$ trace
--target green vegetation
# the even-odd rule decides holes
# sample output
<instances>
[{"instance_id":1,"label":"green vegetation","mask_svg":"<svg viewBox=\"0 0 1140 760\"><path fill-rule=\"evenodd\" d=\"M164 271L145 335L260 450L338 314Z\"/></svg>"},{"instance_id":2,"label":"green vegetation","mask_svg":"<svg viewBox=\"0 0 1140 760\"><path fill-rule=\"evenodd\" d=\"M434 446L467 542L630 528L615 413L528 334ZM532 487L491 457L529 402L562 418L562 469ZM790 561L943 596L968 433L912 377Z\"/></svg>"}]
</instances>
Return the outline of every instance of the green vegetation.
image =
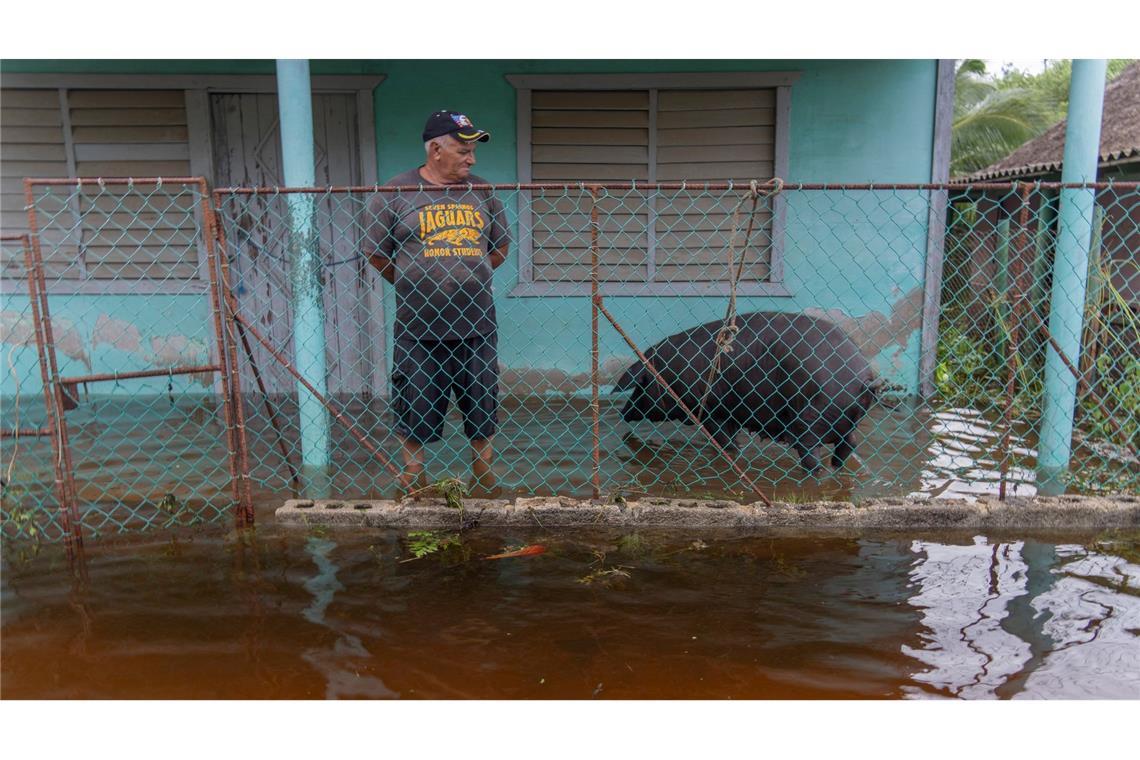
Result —
<instances>
[{"instance_id":1,"label":"green vegetation","mask_svg":"<svg viewBox=\"0 0 1140 760\"><path fill-rule=\"evenodd\" d=\"M42 535L38 522L38 517L35 509L26 508L18 504L11 507L5 505L4 522L11 524L14 528L17 537L24 537L30 541L6 540L5 554L10 562L14 564L25 564L40 553L42 546ZM10 499L8 489L4 489L6 500Z\"/></svg>"},{"instance_id":2,"label":"green vegetation","mask_svg":"<svg viewBox=\"0 0 1140 760\"><path fill-rule=\"evenodd\" d=\"M1082 416L1092 436L1136 449L1140 448L1140 358L1128 357L1118 377L1114 377L1112 357L1105 353L1097 359L1098 374L1105 380L1099 389L1103 399L1103 407L1087 395L1080 400ZM1110 424L1109 415L1114 423Z\"/></svg>"},{"instance_id":3,"label":"green vegetation","mask_svg":"<svg viewBox=\"0 0 1140 760\"><path fill-rule=\"evenodd\" d=\"M949 321L942 329L938 346L938 359L935 369L935 385L940 399L950 406L964 406L982 410L990 407L1003 406L1007 380L1006 357L996 349L996 345L975 333ZM1042 389L1039 372L1027 370L1024 360L1018 362L1018 381L1014 401L1014 415L1027 416L1039 406Z\"/></svg>"},{"instance_id":4,"label":"green vegetation","mask_svg":"<svg viewBox=\"0 0 1140 760\"><path fill-rule=\"evenodd\" d=\"M1052 60L1040 74L1029 74L1016 69L1007 69L996 75L986 71L985 62L977 59L966 59L959 62L956 72L954 117L952 131L951 176L964 176L984 168L1012 153L1015 149L1066 117L1071 69L1071 60ZM1131 63L1133 59L1111 59L1108 64L1106 81L1110 81Z\"/></svg>"},{"instance_id":5,"label":"green vegetation","mask_svg":"<svg viewBox=\"0 0 1140 760\"><path fill-rule=\"evenodd\" d=\"M456 478L443 478L432 485L435 491L444 499L448 507L459 511L462 519L464 513L463 498L469 494L466 484L461 480Z\"/></svg>"},{"instance_id":6,"label":"green vegetation","mask_svg":"<svg viewBox=\"0 0 1140 760\"><path fill-rule=\"evenodd\" d=\"M445 534L434 531L410 531L407 536L407 549L413 555L411 559L419 559L447 548L460 542L459 534Z\"/></svg>"}]
</instances>

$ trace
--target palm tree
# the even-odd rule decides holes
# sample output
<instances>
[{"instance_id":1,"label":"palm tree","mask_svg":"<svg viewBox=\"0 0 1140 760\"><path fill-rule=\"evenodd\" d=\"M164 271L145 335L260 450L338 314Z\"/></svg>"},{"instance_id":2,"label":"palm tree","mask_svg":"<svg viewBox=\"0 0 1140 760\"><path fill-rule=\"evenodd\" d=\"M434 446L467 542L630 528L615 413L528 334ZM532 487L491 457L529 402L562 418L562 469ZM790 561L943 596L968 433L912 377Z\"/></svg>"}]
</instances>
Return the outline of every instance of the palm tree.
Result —
<instances>
[{"instance_id":1,"label":"palm tree","mask_svg":"<svg viewBox=\"0 0 1140 760\"><path fill-rule=\"evenodd\" d=\"M979 170L1005 157L1023 143L1047 129L1054 120L1054 109L1039 93L1024 87L999 87L995 81L986 77L984 61L977 59L964 59L956 68L954 118L952 127L951 176L963 176Z\"/></svg>"}]
</instances>

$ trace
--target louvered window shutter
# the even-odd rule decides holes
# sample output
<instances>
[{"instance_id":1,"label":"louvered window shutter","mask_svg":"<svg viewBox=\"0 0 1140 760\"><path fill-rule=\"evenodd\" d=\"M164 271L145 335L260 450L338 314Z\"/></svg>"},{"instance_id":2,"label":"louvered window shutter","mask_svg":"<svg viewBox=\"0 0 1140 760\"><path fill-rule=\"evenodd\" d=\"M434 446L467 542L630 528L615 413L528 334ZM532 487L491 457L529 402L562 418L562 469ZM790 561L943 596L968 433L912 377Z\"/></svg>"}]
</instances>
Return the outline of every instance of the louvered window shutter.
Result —
<instances>
[{"instance_id":1,"label":"louvered window shutter","mask_svg":"<svg viewBox=\"0 0 1140 760\"><path fill-rule=\"evenodd\" d=\"M182 177L190 175L188 128L184 91L176 90L5 89L2 94L3 116L3 217L5 233L21 233L27 230L22 181L24 177ZM144 193L123 194L91 190L75 200L58 191L37 202L37 214L44 217L41 241L48 278L126 279L192 279L197 276L198 258L195 243L195 199L187 193L146 197ZM20 276L20 272L5 268L4 277Z\"/></svg>"},{"instance_id":2,"label":"louvered window shutter","mask_svg":"<svg viewBox=\"0 0 1140 760\"><path fill-rule=\"evenodd\" d=\"M531 177L534 182L721 182L771 178L775 172L776 88L723 90L628 90L602 91L536 90L531 93ZM736 197L662 190L645 203L646 194L616 192L600 202L600 271L603 282L645 282L649 275L648 258L652 254L654 282L722 282L729 279L727 257ZM533 279L538 282L587 282L590 275L590 200L586 192L535 191L531 201ZM766 203L755 217L743 281L760 283L770 277L772 217ZM743 243L747 214L742 215L738 244Z\"/></svg>"}]
</instances>

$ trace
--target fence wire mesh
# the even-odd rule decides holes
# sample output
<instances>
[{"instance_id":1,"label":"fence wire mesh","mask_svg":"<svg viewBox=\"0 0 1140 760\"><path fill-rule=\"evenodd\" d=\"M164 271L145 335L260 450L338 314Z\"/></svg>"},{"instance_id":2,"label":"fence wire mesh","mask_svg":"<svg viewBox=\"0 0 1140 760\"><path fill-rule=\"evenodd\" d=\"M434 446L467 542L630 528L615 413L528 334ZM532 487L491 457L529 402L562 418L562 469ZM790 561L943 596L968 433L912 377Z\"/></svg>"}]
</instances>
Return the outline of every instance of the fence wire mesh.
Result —
<instances>
[{"instance_id":1,"label":"fence wire mesh","mask_svg":"<svg viewBox=\"0 0 1140 760\"><path fill-rule=\"evenodd\" d=\"M1057 185L887 186L561 184L432 188L232 188L212 194L224 295L222 337L212 309L202 183L36 184L33 204L66 406L76 492L90 531L223 518L235 503L234 472L247 467L260 504L321 490L346 499L387 497L456 477L473 493L623 497L642 495L791 499L901 495L956 496L1033 492L1046 398L1046 356L1065 341L1051 321L1062 305L1080 314L1080 350L1067 357L1078 386L1069 488L1083 492L1140 491L1140 326L1139 321L1140 196L1135 183L1095 187L1095 201L1076 219L1092 230L1083 289L1084 303L1053 301L1054 280L1073 266L1068 253L1058 259L1062 191ZM20 416L5 403L5 427L45 424L27 401L41 390L21 297L5 289L6 343L19 346ZM19 439L37 498L51 504L50 438ZM247 438L230 437L219 351L232 357ZM5 468L19 464L5 438Z\"/></svg>"},{"instance_id":2,"label":"fence wire mesh","mask_svg":"<svg viewBox=\"0 0 1140 760\"><path fill-rule=\"evenodd\" d=\"M43 385L28 281L17 280L26 272L25 261L30 253L30 239L25 235L0 235L0 271L13 278L4 282L0 322L4 349L3 366L5 388L0 446L3 512L2 534L5 538L38 544L44 541L58 541L65 537L66 528L52 491L55 482L50 424L42 391Z\"/></svg>"},{"instance_id":3,"label":"fence wire mesh","mask_svg":"<svg viewBox=\"0 0 1140 760\"><path fill-rule=\"evenodd\" d=\"M270 346L250 336L241 363L255 482L268 490L286 490L305 458L295 359L308 342L325 343L324 389L334 410L328 447L333 493L350 498L393 494L392 468L414 474L421 456L426 474L403 489L450 477L516 494L748 496L754 488L778 498L931 494L1024 493L1033 486L1056 227L1057 187L1008 184L957 188L780 186L768 183L754 194L748 185L538 185L491 187L287 190L238 188L214 193L238 311ZM1073 487L1093 491L1137 489L1134 311L1137 190L1123 185L1098 191L1092 275L1085 341L1074 448ZM946 209L940 340L923 344L923 310L931 224ZM594 462L591 295L595 271L602 312L598 334L598 462ZM298 288L318 294L323 324L296 333ZM509 238L510 253L492 287L492 252ZM383 283L368 258L393 261L395 287ZM493 441L492 478L479 471L483 440ZM640 365L634 345L642 350L677 398ZM299 285L300 263L314 260L320 279Z\"/></svg>"},{"instance_id":4,"label":"fence wire mesh","mask_svg":"<svg viewBox=\"0 0 1140 760\"><path fill-rule=\"evenodd\" d=\"M1140 446L1140 247L1140 192L1135 183L1066 189L1044 184L966 187L952 194L949 200L936 385L938 401L946 408L967 409L975 420L991 420L990 425L972 421L986 437L1019 425L1028 433L1022 443L1010 443L996 467L1032 469L1046 398L1046 352L1062 352L1053 311L1067 309L1077 316L1079 354L1069 351L1061 361L1077 381L1073 436L1074 459L1067 476L1071 488L1084 492L1136 491L1140 486L1137 451ZM1059 226L1063 192L1084 192L1096 199L1072 219L1090 229L1092 235L1058 256L1066 232ZM1084 280L1084 288L1054 288L1058 278ZM1087 267L1082 272L1075 251L1087 256Z\"/></svg>"},{"instance_id":5,"label":"fence wire mesh","mask_svg":"<svg viewBox=\"0 0 1140 760\"><path fill-rule=\"evenodd\" d=\"M48 455L41 442L37 465L25 478L45 493L53 455L60 460L68 496L78 511L77 530L89 535L228 519L234 506L228 426L219 352L220 312L213 304L208 251L209 205L204 182L197 179L29 181L27 185L32 236L47 295L40 325L49 358L52 389L62 406L61 422L53 431L61 450ZM12 382L10 398L24 410L42 393L42 380L26 369L19 384ZM25 350L33 327L25 297L16 317ZM7 294L5 307L22 299Z\"/></svg>"}]
</instances>

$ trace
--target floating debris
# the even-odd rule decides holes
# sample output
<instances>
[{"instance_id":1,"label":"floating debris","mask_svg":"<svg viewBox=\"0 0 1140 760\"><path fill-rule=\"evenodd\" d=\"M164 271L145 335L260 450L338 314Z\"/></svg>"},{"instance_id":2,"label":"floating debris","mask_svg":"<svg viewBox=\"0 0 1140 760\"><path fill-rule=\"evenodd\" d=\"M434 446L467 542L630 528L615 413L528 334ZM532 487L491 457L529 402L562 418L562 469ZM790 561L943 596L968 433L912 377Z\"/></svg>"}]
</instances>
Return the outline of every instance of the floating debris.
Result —
<instances>
[{"instance_id":1,"label":"floating debris","mask_svg":"<svg viewBox=\"0 0 1140 760\"><path fill-rule=\"evenodd\" d=\"M546 546L539 544L534 544L523 547L519 549L483 557L484 560L491 560L520 557L535 556L546 552Z\"/></svg>"}]
</instances>

